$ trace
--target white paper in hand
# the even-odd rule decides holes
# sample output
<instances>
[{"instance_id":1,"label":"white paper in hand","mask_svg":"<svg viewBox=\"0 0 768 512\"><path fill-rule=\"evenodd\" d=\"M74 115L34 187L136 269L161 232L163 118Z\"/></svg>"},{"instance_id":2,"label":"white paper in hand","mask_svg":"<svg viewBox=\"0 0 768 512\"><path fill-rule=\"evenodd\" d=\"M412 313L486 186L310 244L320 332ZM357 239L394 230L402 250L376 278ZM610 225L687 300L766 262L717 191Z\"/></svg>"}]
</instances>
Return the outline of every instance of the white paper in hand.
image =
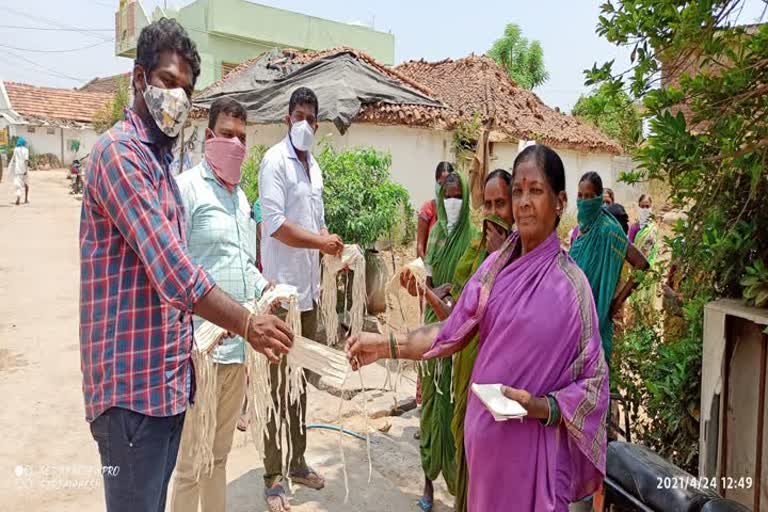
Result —
<instances>
[{"instance_id":1,"label":"white paper in hand","mask_svg":"<svg viewBox=\"0 0 768 512\"><path fill-rule=\"evenodd\" d=\"M514 400L507 398L501 391L502 384L481 384L473 383L471 387L474 393L491 413L496 421L505 421L509 419L521 419L527 415L527 412L521 404Z\"/></svg>"}]
</instances>

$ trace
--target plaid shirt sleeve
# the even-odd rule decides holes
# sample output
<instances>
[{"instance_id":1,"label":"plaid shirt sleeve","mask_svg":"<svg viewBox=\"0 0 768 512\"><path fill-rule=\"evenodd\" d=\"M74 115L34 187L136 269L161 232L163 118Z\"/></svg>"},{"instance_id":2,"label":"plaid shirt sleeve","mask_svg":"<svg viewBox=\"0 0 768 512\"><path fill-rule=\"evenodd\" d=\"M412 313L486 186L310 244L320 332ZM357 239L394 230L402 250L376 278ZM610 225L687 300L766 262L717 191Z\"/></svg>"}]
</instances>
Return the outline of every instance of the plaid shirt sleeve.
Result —
<instances>
[{"instance_id":1,"label":"plaid shirt sleeve","mask_svg":"<svg viewBox=\"0 0 768 512\"><path fill-rule=\"evenodd\" d=\"M101 172L96 174L93 188L95 199L142 262L152 286L163 301L182 311L192 312L194 305L213 288L214 283L202 268L193 264L162 207L158 196L156 180L129 141L114 141L105 148L101 156Z\"/></svg>"}]
</instances>

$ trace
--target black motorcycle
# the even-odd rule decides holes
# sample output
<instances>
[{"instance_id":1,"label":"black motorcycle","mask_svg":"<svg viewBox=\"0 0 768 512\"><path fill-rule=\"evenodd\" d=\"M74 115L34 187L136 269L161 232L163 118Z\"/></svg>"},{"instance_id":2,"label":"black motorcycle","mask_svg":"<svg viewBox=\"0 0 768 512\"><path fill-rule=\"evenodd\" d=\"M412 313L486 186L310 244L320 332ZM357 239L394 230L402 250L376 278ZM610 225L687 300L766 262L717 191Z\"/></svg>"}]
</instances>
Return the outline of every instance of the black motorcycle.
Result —
<instances>
[{"instance_id":1,"label":"black motorcycle","mask_svg":"<svg viewBox=\"0 0 768 512\"><path fill-rule=\"evenodd\" d=\"M611 394L611 400L624 406L624 428L619 427L619 421L608 422L614 438L620 436L627 441L614 440L608 444L606 458L606 475L604 481L604 512L750 512L748 508L735 502L721 498L711 483L712 479L694 476L666 460L648 448L631 442L631 423L628 412L628 405L619 394Z\"/></svg>"}]
</instances>

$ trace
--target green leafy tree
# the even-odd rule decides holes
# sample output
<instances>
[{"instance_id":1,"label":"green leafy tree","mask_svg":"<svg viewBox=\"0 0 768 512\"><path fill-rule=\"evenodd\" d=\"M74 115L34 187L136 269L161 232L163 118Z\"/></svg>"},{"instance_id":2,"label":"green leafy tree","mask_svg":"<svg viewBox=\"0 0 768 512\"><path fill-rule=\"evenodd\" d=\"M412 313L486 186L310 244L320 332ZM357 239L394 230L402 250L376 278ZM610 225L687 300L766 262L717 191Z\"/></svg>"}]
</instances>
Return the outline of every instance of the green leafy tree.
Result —
<instances>
[{"instance_id":1,"label":"green leafy tree","mask_svg":"<svg viewBox=\"0 0 768 512\"><path fill-rule=\"evenodd\" d=\"M647 386L654 399L645 404L651 422L643 439L688 469L696 466L697 428L687 428L688 434L677 437L672 429L693 419L697 425L703 325L703 304L717 296L742 297L742 281L750 298L762 297L762 275L756 263L768 259L768 137L768 25L737 26L734 21L744 4L744 0L624 0L604 2L596 32L612 43L632 49L629 69L614 70L614 61L596 65L586 72L588 85L608 84L607 92L615 94L624 89L643 102L643 116L650 120L651 135L633 154L641 164L637 171L624 175L624 181L661 180L669 184L671 205L687 213L687 219L678 223L669 242L681 281L679 289L688 329L677 339L665 336L666 351L658 351L654 363L665 361L677 369L674 378L661 372L646 374L635 368L635 379L648 379ZM631 375L624 383L632 387Z\"/></svg>"},{"instance_id":2,"label":"green leafy tree","mask_svg":"<svg viewBox=\"0 0 768 512\"><path fill-rule=\"evenodd\" d=\"M102 133L108 130L116 123L124 118L124 109L128 107L130 95L128 80L121 76L116 81L116 89L115 94L111 101L107 103L95 113L92 122L94 129L97 133Z\"/></svg>"},{"instance_id":3,"label":"green leafy tree","mask_svg":"<svg viewBox=\"0 0 768 512\"><path fill-rule=\"evenodd\" d=\"M496 61L519 86L529 90L544 84L549 78L549 74L546 70L544 62L543 50L539 41L535 40L530 42L522 35L522 31L518 25L510 23L506 26L503 36L495 41L488 53L489 57Z\"/></svg>"},{"instance_id":4,"label":"green leafy tree","mask_svg":"<svg viewBox=\"0 0 768 512\"><path fill-rule=\"evenodd\" d=\"M612 84L603 84L588 95L582 95L578 100L572 110L572 114L594 125L607 135L617 141L627 150L634 148L642 139L642 119L637 104L623 91L612 91Z\"/></svg>"}]
</instances>

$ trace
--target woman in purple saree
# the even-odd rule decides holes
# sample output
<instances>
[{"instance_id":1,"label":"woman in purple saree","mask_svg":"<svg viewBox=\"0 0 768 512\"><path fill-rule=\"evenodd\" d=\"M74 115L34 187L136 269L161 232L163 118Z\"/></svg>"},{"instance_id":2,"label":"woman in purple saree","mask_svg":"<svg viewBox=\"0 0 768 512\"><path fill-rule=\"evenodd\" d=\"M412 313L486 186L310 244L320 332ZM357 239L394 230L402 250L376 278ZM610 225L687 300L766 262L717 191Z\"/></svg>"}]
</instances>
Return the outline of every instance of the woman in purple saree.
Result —
<instances>
[{"instance_id":1,"label":"woman in purple saree","mask_svg":"<svg viewBox=\"0 0 768 512\"><path fill-rule=\"evenodd\" d=\"M561 159L548 147L539 145L526 148L515 160L512 190L513 213L518 228L500 250L490 256L468 282L449 318L442 325L434 324L398 338L365 333L348 341L348 352L353 368L384 358L428 359L456 354L479 331L479 350L471 381L480 384L503 384L504 395L518 401L529 413L522 421L512 420L497 422L474 394L470 393L465 420L465 447L469 470L469 512L516 511L568 511L568 505L593 493L599 488L605 469L606 434L604 425L608 399L608 371L602 351L594 302L586 278L560 246L555 229L565 204L565 176Z\"/></svg>"}]
</instances>

